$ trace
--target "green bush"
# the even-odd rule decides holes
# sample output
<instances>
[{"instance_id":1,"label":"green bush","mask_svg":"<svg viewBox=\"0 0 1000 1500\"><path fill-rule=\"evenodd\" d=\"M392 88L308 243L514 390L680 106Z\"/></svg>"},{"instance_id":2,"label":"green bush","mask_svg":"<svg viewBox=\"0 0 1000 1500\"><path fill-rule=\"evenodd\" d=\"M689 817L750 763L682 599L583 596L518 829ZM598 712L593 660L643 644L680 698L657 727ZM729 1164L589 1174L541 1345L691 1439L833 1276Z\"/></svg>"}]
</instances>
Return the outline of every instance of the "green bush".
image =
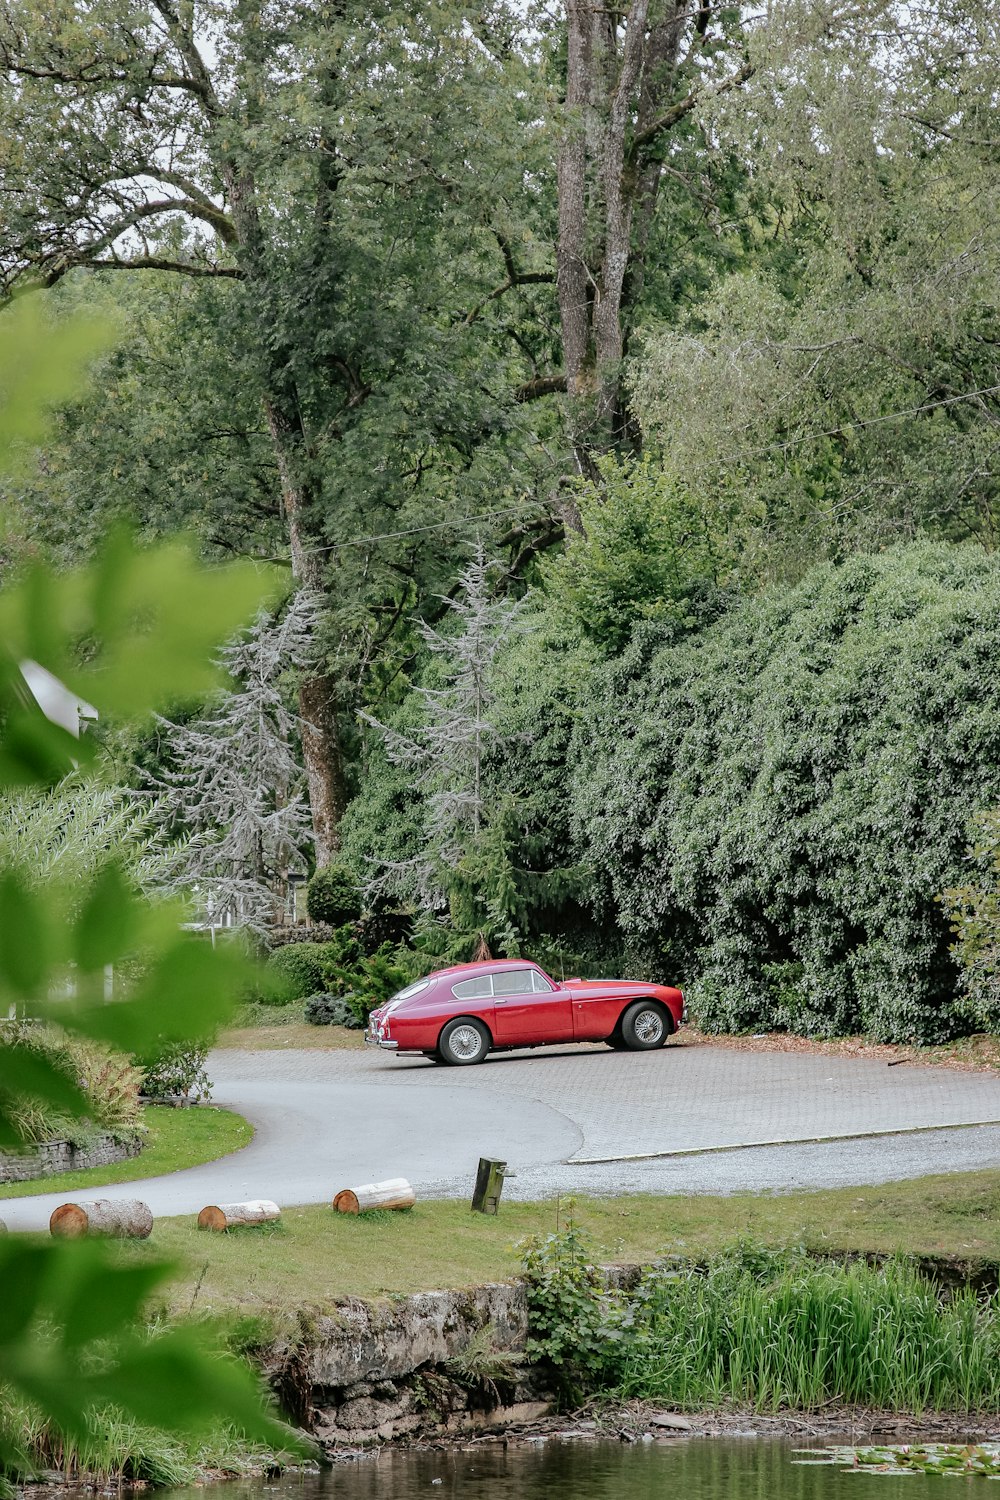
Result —
<instances>
[{"instance_id":1,"label":"green bush","mask_svg":"<svg viewBox=\"0 0 1000 1500\"><path fill-rule=\"evenodd\" d=\"M146 1062L144 1069L143 1093L148 1099L161 1100L180 1095L182 1098L209 1099L212 1085L206 1071L207 1047L189 1042L166 1042L154 1058Z\"/></svg>"},{"instance_id":2,"label":"green bush","mask_svg":"<svg viewBox=\"0 0 1000 1500\"><path fill-rule=\"evenodd\" d=\"M316 871L307 886L307 910L311 920L339 927L359 919L362 909L361 896L356 882L348 869L342 866L329 866Z\"/></svg>"},{"instance_id":3,"label":"green bush","mask_svg":"<svg viewBox=\"0 0 1000 1500\"><path fill-rule=\"evenodd\" d=\"M141 1069L127 1056L99 1043L70 1037L55 1027L38 1023L13 1021L0 1023L0 1042L28 1049L57 1068L80 1088L87 1102L87 1125L106 1131L132 1131L139 1121L141 1109L139 1097L143 1074ZM79 1121L71 1121L41 1101L25 1099L14 1104L16 1127L26 1142L35 1143L57 1138L75 1139L81 1134Z\"/></svg>"},{"instance_id":4,"label":"green bush","mask_svg":"<svg viewBox=\"0 0 1000 1500\"><path fill-rule=\"evenodd\" d=\"M595 679L593 704L615 702L615 713L581 713L572 773L575 837L602 890L604 908L633 940L660 954L659 972L689 988L693 1012L702 1024L717 1030L791 1029L821 1035L861 1031L888 1041L934 1041L969 1029L940 893L965 876L965 827L976 809L1000 802L1000 560L976 547L918 545L814 569L795 590L777 590L741 606L690 642L663 646L644 627L620 662Z\"/></svg>"},{"instance_id":5,"label":"green bush","mask_svg":"<svg viewBox=\"0 0 1000 1500\"><path fill-rule=\"evenodd\" d=\"M961 972L963 995L962 1007L971 1029L989 1031L1000 1030L1000 809L989 809L977 815L971 824L972 845L969 851L970 871L962 885L946 889L942 898L944 908L951 920L954 937L953 952Z\"/></svg>"},{"instance_id":6,"label":"green bush","mask_svg":"<svg viewBox=\"0 0 1000 1500\"><path fill-rule=\"evenodd\" d=\"M308 1023L316 1025L336 1025L351 1029L361 1029L365 1023L360 1017L355 995L349 993L344 995L320 992L307 997L304 1009L304 1018Z\"/></svg>"},{"instance_id":7,"label":"green bush","mask_svg":"<svg viewBox=\"0 0 1000 1500\"><path fill-rule=\"evenodd\" d=\"M267 976L274 981L270 1003L284 1003L301 999L324 988L327 956L325 944L303 942L284 945L274 950L268 957L265 968ZM267 1000L263 994L257 998Z\"/></svg>"},{"instance_id":8,"label":"green bush","mask_svg":"<svg viewBox=\"0 0 1000 1500\"><path fill-rule=\"evenodd\" d=\"M606 1314L600 1274L588 1255L586 1239L570 1215L564 1228L544 1238L533 1236L524 1243L522 1260L527 1290L529 1333L525 1351L529 1359L538 1365L556 1390L563 1406L576 1406L587 1393L601 1387L607 1352Z\"/></svg>"},{"instance_id":9,"label":"green bush","mask_svg":"<svg viewBox=\"0 0 1000 1500\"><path fill-rule=\"evenodd\" d=\"M387 943L371 956L364 956L351 963L343 964L331 963L327 970L327 981L329 990L344 999L354 1012L358 1025L366 1025L371 1011L405 986L411 976L396 960L395 950Z\"/></svg>"}]
</instances>

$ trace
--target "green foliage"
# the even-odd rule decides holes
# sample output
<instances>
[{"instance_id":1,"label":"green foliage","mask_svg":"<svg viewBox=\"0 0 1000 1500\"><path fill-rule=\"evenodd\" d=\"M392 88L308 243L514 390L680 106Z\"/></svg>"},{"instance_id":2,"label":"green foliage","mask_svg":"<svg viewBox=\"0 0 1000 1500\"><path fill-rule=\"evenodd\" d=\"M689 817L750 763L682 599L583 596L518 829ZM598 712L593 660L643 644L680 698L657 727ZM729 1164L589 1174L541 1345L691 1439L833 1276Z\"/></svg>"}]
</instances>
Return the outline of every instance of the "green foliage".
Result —
<instances>
[{"instance_id":1,"label":"green foliage","mask_svg":"<svg viewBox=\"0 0 1000 1500\"><path fill-rule=\"evenodd\" d=\"M91 1126L112 1132L134 1130L140 1119L139 1091L143 1073L126 1057L109 1047L77 1038L54 1026L10 1021L0 1023L0 1047L17 1047L19 1056L53 1069L80 1092L82 1117ZM58 1138L76 1139L81 1126L65 1111L29 1093L15 1090L11 1099L12 1119L21 1141L35 1143Z\"/></svg>"},{"instance_id":2,"label":"green foliage","mask_svg":"<svg viewBox=\"0 0 1000 1500\"><path fill-rule=\"evenodd\" d=\"M991 809L977 814L971 822L973 842L968 854L976 872L971 878L944 891L942 901L951 923L955 940L952 949L961 974L963 997L959 1004L971 1030L994 1031L1000 1029L1000 811Z\"/></svg>"},{"instance_id":3,"label":"green foliage","mask_svg":"<svg viewBox=\"0 0 1000 1500\"><path fill-rule=\"evenodd\" d=\"M360 893L354 877L346 867L334 865L316 871L308 883L307 892L307 911L313 921L322 922L337 927L356 921L361 916L362 906Z\"/></svg>"},{"instance_id":4,"label":"green foliage","mask_svg":"<svg viewBox=\"0 0 1000 1500\"><path fill-rule=\"evenodd\" d=\"M600 1274L589 1258L586 1239L570 1214L565 1226L547 1237L533 1237L525 1242L522 1263L527 1286L529 1322L529 1335L525 1347L528 1358L540 1366L552 1383L563 1406L577 1405L586 1393L600 1387L608 1354L608 1321Z\"/></svg>"},{"instance_id":5,"label":"green foliage","mask_svg":"<svg viewBox=\"0 0 1000 1500\"><path fill-rule=\"evenodd\" d=\"M206 1069L208 1049L206 1045L199 1045L186 1041L168 1043L144 1063L143 1072L142 1091L147 1099L160 1100L179 1095L183 1098L206 1100L211 1097L212 1084Z\"/></svg>"},{"instance_id":6,"label":"green foliage","mask_svg":"<svg viewBox=\"0 0 1000 1500\"><path fill-rule=\"evenodd\" d=\"M818 568L795 590L743 604L691 642L650 649L641 639L595 686L589 721L576 742L572 795L579 843L624 931L660 956L661 967L687 984L697 1017L708 1027L737 1030L788 1028L826 1035L861 1030L886 1041L935 1040L968 1028L939 893L959 879L965 862L963 827L975 810L1000 795L1000 567L981 549L923 545Z\"/></svg>"},{"instance_id":7,"label":"green foliage","mask_svg":"<svg viewBox=\"0 0 1000 1500\"><path fill-rule=\"evenodd\" d=\"M142 552L119 532L89 569L58 575L37 563L0 598L0 786L47 788L97 762L97 745L51 725L27 692L17 663L33 659L105 715L139 722L171 698L197 693L211 682L210 651L249 616L260 601L261 580L248 565L206 571L178 543ZM85 1433L95 1414L111 1406L139 1424L194 1430L221 1419L238 1423L254 1436L278 1438L282 1429L262 1411L258 1389L243 1369L208 1355L190 1331L175 1329L149 1340L142 1329L142 1306L172 1269L156 1261L122 1266L101 1245L32 1242L0 1240L0 1387L6 1399L25 1402L69 1439ZM152 908L113 861L94 869L69 914L57 878L29 881L16 867L0 870L0 1009L57 1021L69 1036L146 1056L162 1039L205 1036L229 1010L247 969L235 950L212 948L181 931L181 911L168 903ZM85 1117L87 1097L58 1063L20 1038L0 1042L0 1145L19 1143L18 1113L27 1103ZM5 392L18 434L36 435L41 418L40 394L59 386L59 341L31 353L37 376L25 402ZM144 970L126 998L111 1006L104 1002L104 968L140 953ZM0 1476L16 1468L24 1453L0 1435ZM20 355L8 327L6 340L0 327L0 364L14 372ZM68 964L75 964L76 998L58 995Z\"/></svg>"},{"instance_id":8,"label":"green foliage","mask_svg":"<svg viewBox=\"0 0 1000 1500\"><path fill-rule=\"evenodd\" d=\"M444 1362L445 1368L451 1376L464 1386L488 1408L494 1408L504 1403L515 1386L527 1357L521 1352L503 1348L499 1343L497 1331L493 1324L487 1323L474 1331L464 1349Z\"/></svg>"},{"instance_id":9,"label":"green foliage","mask_svg":"<svg viewBox=\"0 0 1000 1500\"><path fill-rule=\"evenodd\" d=\"M850 1469L852 1472L942 1474L1000 1478L1000 1450L995 1443L944 1443L926 1442L901 1445L835 1446L800 1451L809 1455L800 1462L829 1464Z\"/></svg>"},{"instance_id":10,"label":"green foliage","mask_svg":"<svg viewBox=\"0 0 1000 1500\"><path fill-rule=\"evenodd\" d=\"M640 1398L690 1407L736 1402L767 1411L787 1407L813 1410L831 1402L920 1414L931 1410L993 1411L1000 1397L1000 1303L995 1294L982 1301L969 1288L945 1297L909 1263L899 1260L880 1267L861 1262L844 1265L739 1247L701 1269L653 1269L621 1304L615 1318L622 1336L610 1348L605 1378L620 1399Z\"/></svg>"},{"instance_id":11,"label":"green foliage","mask_svg":"<svg viewBox=\"0 0 1000 1500\"><path fill-rule=\"evenodd\" d=\"M301 999L323 988L327 964L326 944L311 942L300 942L280 946L269 955L266 966L274 982L272 997L275 1003L284 1003Z\"/></svg>"},{"instance_id":12,"label":"green foliage","mask_svg":"<svg viewBox=\"0 0 1000 1500\"><path fill-rule=\"evenodd\" d=\"M720 537L713 535L707 512L671 473L647 459L628 460L607 456L596 460L601 480L580 485L577 498L582 530L568 534L566 549L546 571L546 590L552 610L605 653L616 653L627 644L638 620L668 621L681 633L719 614L723 591L735 566Z\"/></svg>"},{"instance_id":13,"label":"green foliage","mask_svg":"<svg viewBox=\"0 0 1000 1500\"><path fill-rule=\"evenodd\" d=\"M360 956L352 962L329 961L325 971L326 985L332 993L341 997L353 1012L358 1026L366 1025L371 1011L384 1002L406 984L410 976L408 969L398 962L396 951L391 944L385 944L373 954Z\"/></svg>"},{"instance_id":14,"label":"green foliage","mask_svg":"<svg viewBox=\"0 0 1000 1500\"><path fill-rule=\"evenodd\" d=\"M317 992L306 999L304 1009L304 1020L312 1025L336 1025L351 1029L360 1029L366 1024L362 1017L360 999L351 992L336 994L325 992Z\"/></svg>"},{"instance_id":15,"label":"green foliage","mask_svg":"<svg viewBox=\"0 0 1000 1500\"><path fill-rule=\"evenodd\" d=\"M50 408L77 394L83 372L98 352L113 341L109 323L85 312L52 327L48 322L49 306L38 296L22 295L0 313L0 472L17 473L26 468L31 449L45 437L50 423Z\"/></svg>"}]
</instances>

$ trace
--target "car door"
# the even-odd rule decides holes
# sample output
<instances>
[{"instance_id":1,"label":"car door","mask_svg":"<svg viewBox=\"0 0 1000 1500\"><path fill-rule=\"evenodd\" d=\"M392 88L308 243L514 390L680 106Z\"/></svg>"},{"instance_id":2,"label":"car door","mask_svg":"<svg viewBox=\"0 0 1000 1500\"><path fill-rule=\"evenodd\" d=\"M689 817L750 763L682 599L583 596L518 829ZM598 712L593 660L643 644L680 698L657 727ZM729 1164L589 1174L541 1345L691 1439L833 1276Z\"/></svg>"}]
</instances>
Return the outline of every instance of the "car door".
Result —
<instances>
[{"instance_id":1,"label":"car door","mask_svg":"<svg viewBox=\"0 0 1000 1500\"><path fill-rule=\"evenodd\" d=\"M494 1034L497 1044L511 1046L570 1040L574 1036L570 996L555 986L537 969L526 967L493 972Z\"/></svg>"}]
</instances>

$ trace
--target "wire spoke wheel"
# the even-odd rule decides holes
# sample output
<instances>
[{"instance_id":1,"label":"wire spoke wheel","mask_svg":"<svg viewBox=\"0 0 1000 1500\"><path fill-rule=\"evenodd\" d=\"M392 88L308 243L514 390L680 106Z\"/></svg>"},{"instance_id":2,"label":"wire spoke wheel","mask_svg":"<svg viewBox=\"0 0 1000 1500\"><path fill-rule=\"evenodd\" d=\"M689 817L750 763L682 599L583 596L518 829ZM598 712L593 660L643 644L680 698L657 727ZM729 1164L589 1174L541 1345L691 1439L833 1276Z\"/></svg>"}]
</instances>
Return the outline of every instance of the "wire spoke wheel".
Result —
<instances>
[{"instance_id":1,"label":"wire spoke wheel","mask_svg":"<svg viewBox=\"0 0 1000 1500\"><path fill-rule=\"evenodd\" d=\"M458 1019L448 1024L440 1035L439 1051L443 1060L453 1065L470 1065L484 1060L490 1046L490 1038L484 1026L474 1019Z\"/></svg>"},{"instance_id":2,"label":"wire spoke wheel","mask_svg":"<svg viewBox=\"0 0 1000 1500\"><path fill-rule=\"evenodd\" d=\"M621 1035L625 1046L630 1050L653 1050L662 1046L669 1034L669 1027L662 1008L652 1001L638 1001L627 1009L621 1021Z\"/></svg>"}]
</instances>

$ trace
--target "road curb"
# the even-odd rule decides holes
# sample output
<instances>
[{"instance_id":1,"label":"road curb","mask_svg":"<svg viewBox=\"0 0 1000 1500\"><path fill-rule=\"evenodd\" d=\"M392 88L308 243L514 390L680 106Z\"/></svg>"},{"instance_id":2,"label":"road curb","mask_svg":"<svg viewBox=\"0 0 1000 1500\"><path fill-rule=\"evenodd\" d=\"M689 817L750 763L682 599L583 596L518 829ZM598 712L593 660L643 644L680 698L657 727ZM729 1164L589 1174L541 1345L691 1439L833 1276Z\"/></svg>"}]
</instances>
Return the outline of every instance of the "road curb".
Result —
<instances>
[{"instance_id":1,"label":"road curb","mask_svg":"<svg viewBox=\"0 0 1000 1500\"><path fill-rule=\"evenodd\" d=\"M595 1165L619 1162L661 1160L787 1146L834 1143L838 1141L865 1140L962 1129L973 1129L1000 1125L1000 1119L981 1120L931 1124L835 1134L777 1138L767 1140L616 1155L567 1158L562 1164L569 1166Z\"/></svg>"}]
</instances>

